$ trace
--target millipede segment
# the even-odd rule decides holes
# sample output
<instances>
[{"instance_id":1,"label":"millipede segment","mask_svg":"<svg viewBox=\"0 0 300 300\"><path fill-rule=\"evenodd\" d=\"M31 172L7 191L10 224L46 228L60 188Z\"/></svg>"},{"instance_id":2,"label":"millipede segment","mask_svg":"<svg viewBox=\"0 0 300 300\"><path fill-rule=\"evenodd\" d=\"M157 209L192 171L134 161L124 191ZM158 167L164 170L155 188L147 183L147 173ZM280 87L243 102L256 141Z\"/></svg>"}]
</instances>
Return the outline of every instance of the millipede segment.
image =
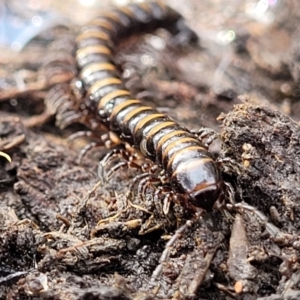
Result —
<instances>
[{"instance_id":1,"label":"millipede segment","mask_svg":"<svg viewBox=\"0 0 300 300\"><path fill-rule=\"evenodd\" d=\"M161 27L165 28L175 35L183 30L193 36L193 31L184 25L182 16L177 12L159 1L147 1L140 3L133 3L126 6L109 10L83 27L76 40L78 49L76 55L80 78L86 91L85 101L87 106L95 110L100 123L119 137L121 141L138 150L145 158L149 159L156 165L164 170L169 179L169 184L177 195L182 195L195 206L210 210L216 201L223 197L223 185L218 168L207 149L196 136L184 127L179 125L166 115L160 112L153 107L144 105L141 101L135 98L124 86L117 67L114 62L114 49L119 41L131 35L149 32Z\"/></svg>"}]
</instances>

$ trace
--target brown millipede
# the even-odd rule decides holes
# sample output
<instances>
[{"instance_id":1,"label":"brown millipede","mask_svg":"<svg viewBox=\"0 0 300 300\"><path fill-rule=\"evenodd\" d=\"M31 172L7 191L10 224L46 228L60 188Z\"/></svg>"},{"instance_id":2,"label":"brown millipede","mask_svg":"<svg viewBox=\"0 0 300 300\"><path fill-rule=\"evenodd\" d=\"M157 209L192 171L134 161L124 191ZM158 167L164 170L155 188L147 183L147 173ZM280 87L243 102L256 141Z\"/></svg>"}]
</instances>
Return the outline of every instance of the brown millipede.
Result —
<instances>
[{"instance_id":1,"label":"brown millipede","mask_svg":"<svg viewBox=\"0 0 300 300\"><path fill-rule=\"evenodd\" d=\"M149 106L145 106L141 101L132 96L128 90L124 87L114 63L113 48L122 37L163 27L173 32L185 30L191 37L195 34L183 24L183 20L180 14L158 1L153 2L133 3L123 7L113 9L95 19L83 28L77 38L77 61L80 71L80 78L86 91L86 100L87 106L92 106L98 110L99 119L102 125L119 136L122 141L139 150L142 155L151 160L164 170L169 179L170 184L176 193L184 196L195 206L210 210L216 201L223 197L223 186L221 177L216 163L207 149L195 135L172 120L166 115Z\"/></svg>"}]
</instances>

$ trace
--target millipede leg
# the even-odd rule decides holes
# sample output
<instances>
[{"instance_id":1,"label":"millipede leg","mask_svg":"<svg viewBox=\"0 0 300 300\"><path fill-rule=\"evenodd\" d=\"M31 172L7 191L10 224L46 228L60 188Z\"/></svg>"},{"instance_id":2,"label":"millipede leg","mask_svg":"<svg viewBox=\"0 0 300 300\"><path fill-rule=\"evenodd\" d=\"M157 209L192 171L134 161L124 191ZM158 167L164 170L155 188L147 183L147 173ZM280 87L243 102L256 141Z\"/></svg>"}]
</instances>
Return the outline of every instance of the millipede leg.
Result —
<instances>
[{"instance_id":1,"label":"millipede leg","mask_svg":"<svg viewBox=\"0 0 300 300\"><path fill-rule=\"evenodd\" d=\"M104 147L104 144L101 142L92 142L88 144L81 149L77 159L76 161L78 165L80 165L84 156L86 156L86 155L90 150L95 148Z\"/></svg>"},{"instance_id":2,"label":"millipede leg","mask_svg":"<svg viewBox=\"0 0 300 300\"><path fill-rule=\"evenodd\" d=\"M68 138L68 142L70 142L76 139L83 138L88 138L86 139L95 138L100 138L96 136L93 132L89 131L79 131L75 133L70 135Z\"/></svg>"},{"instance_id":3,"label":"millipede leg","mask_svg":"<svg viewBox=\"0 0 300 300\"><path fill-rule=\"evenodd\" d=\"M105 167L108 163L111 160L115 157L119 156L122 151L124 151L123 147L122 149L114 149L105 155L103 158L99 163L98 168L98 176L102 182L105 182L104 169Z\"/></svg>"},{"instance_id":4,"label":"millipede leg","mask_svg":"<svg viewBox=\"0 0 300 300\"><path fill-rule=\"evenodd\" d=\"M151 174L150 173L147 177L140 181L140 182L138 186L138 194L142 199L142 201L145 201L146 189L151 185L153 185L161 183L159 179Z\"/></svg>"},{"instance_id":5,"label":"millipede leg","mask_svg":"<svg viewBox=\"0 0 300 300\"><path fill-rule=\"evenodd\" d=\"M110 170L106 175L106 180L110 179L113 174L114 173L119 170L123 168L131 168L138 169L141 167L139 166L133 162L129 162L123 161L118 163L110 169Z\"/></svg>"},{"instance_id":6,"label":"millipede leg","mask_svg":"<svg viewBox=\"0 0 300 300\"><path fill-rule=\"evenodd\" d=\"M174 193L171 189L170 191L166 193L163 201L163 211L166 216L169 212L170 207L172 198L173 198L174 194Z\"/></svg>"},{"instance_id":7,"label":"millipede leg","mask_svg":"<svg viewBox=\"0 0 300 300\"><path fill-rule=\"evenodd\" d=\"M253 206L250 205L244 202L240 202L233 205L231 204L227 204L228 209L245 210L249 211L254 213L259 220L265 227L267 231L274 240L281 243L284 243L284 241L291 240L292 235L283 233L280 229L269 221L267 216L262 212Z\"/></svg>"},{"instance_id":8,"label":"millipede leg","mask_svg":"<svg viewBox=\"0 0 300 300\"><path fill-rule=\"evenodd\" d=\"M77 101L81 101L81 99L83 99L85 93L84 86L84 85L81 79L77 78L75 78L71 81L70 85L73 95L74 93L75 98Z\"/></svg>"},{"instance_id":9,"label":"millipede leg","mask_svg":"<svg viewBox=\"0 0 300 300\"><path fill-rule=\"evenodd\" d=\"M45 97L45 103L47 111L52 112L50 113L54 115L57 112L58 108L69 100L69 92L67 86L64 84L58 84L54 86L47 92L47 93Z\"/></svg>"},{"instance_id":10,"label":"millipede leg","mask_svg":"<svg viewBox=\"0 0 300 300\"><path fill-rule=\"evenodd\" d=\"M152 282L158 279L160 276L163 270L163 264L168 261L169 258L174 245L177 240L181 237L185 230L193 224L194 223L190 220L189 219L186 223L179 228L167 243L165 248L159 260L159 264L155 269L152 274L151 279Z\"/></svg>"},{"instance_id":11,"label":"millipede leg","mask_svg":"<svg viewBox=\"0 0 300 300\"><path fill-rule=\"evenodd\" d=\"M135 156L123 148L117 148L119 149L114 149L110 152L104 156L104 157L100 162L98 168L98 175L100 179L104 182L105 182L111 177L113 173L120 169L125 167L130 168L137 169L141 169L141 165L138 164L134 162ZM119 156L125 160L116 164L118 165L113 166L107 174L103 174L105 173L104 169L107 164L114 158Z\"/></svg>"},{"instance_id":12,"label":"millipede leg","mask_svg":"<svg viewBox=\"0 0 300 300\"><path fill-rule=\"evenodd\" d=\"M161 183L161 181L155 174L159 168L155 165L149 164L150 163L146 163L141 166L141 170L146 173L140 174L138 175L133 178L131 187L130 194L133 194L133 191L135 186L137 182L139 182L137 190L137 194L142 197L142 201L145 201L144 195L146 194L146 190L149 185L152 184L157 184Z\"/></svg>"},{"instance_id":13,"label":"millipede leg","mask_svg":"<svg viewBox=\"0 0 300 300\"><path fill-rule=\"evenodd\" d=\"M214 141L219 137L219 134L214 130L210 128L203 127L198 130L192 130L191 132L196 135L196 136L204 146L208 148L212 143Z\"/></svg>"},{"instance_id":14,"label":"millipede leg","mask_svg":"<svg viewBox=\"0 0 300 300\"><path fill-rule=\"evenodd\" d=\"M100 136L95 135L93 132L89 131L80 131L73 134L68 138L68 142L70 142L76 139L81 138L95 139L96 141L95 142L91 142L89 143L81 149L79 155L77 159L77 164L81 164L83 157L92 149L101 147L102 148L111 149L109 148L115 147L120 144L116 144L111 141L109 134L104 134Z\"/></svg>"},{"instance_id":15,"label":"millipede leg","mask_svg":"<svg viewBox=\"0 0 300 300\"><path fill-rule=\"evenodd\" d=\"M58 114L56 118L56 126L57 126L61 129L63 129L72 124L80 121L82 117L82 114L74 111L69 111L65 113L63 113L60 115Z\"/></svg>"},{"instance_id":16,"label":"millipede leg","mask_svg":"<svg viewBox=\"0 0 300 300\"><path fill-rule=\"evenodd\" d=\"M145 181L147 182L149 175L149 173L143 173L138 175L133 178L130 186L129 195L132 195L133 197L135 185L136 185L138 181L139 182L138 187L138 192L139 190L140 185L143 185Z\"/></svg>"}]
</instances>

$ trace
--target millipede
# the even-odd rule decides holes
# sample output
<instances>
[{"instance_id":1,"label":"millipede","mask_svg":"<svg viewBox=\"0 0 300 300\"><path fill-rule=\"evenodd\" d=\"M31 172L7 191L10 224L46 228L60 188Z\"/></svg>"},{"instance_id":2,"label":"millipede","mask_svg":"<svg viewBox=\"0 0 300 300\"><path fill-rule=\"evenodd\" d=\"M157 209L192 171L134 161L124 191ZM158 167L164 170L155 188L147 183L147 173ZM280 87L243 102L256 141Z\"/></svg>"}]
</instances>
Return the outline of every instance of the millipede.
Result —
<instances>
[{"instance_id":1,"label":"millipede","mask_svg":"<svg viewBox=\"0 0 300 300\"><path fill-rule=\"evenodd\" d=\"M97 111L97 116L101 125L118 136L122 142L127 144L136 149L146 158L150 160L163 171L168 180L170 185L176 196L182 196L193 206L210 210L217 201L221 201L224 193L223 182L217 164L201 141L199 137L174 121L165 114L148 105L144 105L140 100L132 96L124 86L114 61L113 50L119 40L134 34L149 32L161 27L166 29L174 35L180 36L182 32L191 39L195 39L195 33L184 24L182 15L159 1L150 2L132 3L122 7L114 8L94 19L82 28L76 40L77 44L76 58L79 69L79 76L85 91L84 100L87 106Z\"/></svg>"},{"instance_id":2,"label":"millipede","mask_svg":"<svg viewBox=\"0 0 300 300\"><path fill-rule=\"evenodd\" d=\"M157 197L158 192L163 194L163 212L167 215L171 199L178 199L184 205L197 212L192 220L197 220L202 208L210 212L214 206L222 207L225 196L225 184L222 179L217 163L201 140L201 135L197 134L178 124L165 114L150 106L144 104L126 89L114 60L114 49L119 41L134 34L144 33L161 28L168 30L179 43L196 40L196 35L190 28L185 25L183 18L179 13L159 1L132 3L126 6L112 9L91 21L83 27L76 40L77 44L76 58L79 70L79 82L78 86L84 99L84 104L87 109L96 113L96 118L100 125L100 129L104 128L118 138L124 146L128 145L148 161L152 161L147 168L139 167L144 172L132 181L139 180L138 195L143 197L145 193L145 182L161 184L154 192L153 197ZM155 281L162 274L163 264L167 261L174 243L193 222L189 220L179 228L167 243L150 280ZM98 173L101 179L108 179L103 174L103 168L110 158L117 154L121 154L127 161L129 166L134 166L133 158L115 148L100 161ZM124 164L120 163L111 168L110 175ZM155 173L158 168L160 173Z\"/></svg>"}]
</instances>

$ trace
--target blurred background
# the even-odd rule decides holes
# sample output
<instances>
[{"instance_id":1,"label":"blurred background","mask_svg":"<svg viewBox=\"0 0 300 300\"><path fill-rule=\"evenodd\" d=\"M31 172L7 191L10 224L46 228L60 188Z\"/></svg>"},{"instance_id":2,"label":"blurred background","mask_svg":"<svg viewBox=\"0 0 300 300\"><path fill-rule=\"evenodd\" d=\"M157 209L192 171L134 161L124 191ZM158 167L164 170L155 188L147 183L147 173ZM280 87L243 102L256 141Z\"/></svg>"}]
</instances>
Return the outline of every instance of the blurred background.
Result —
<instances>
[{"instance_id":1,"label":"blurred background","mask_svg":"<svg viewBox=\"0 0 300 300\"><path fill-rule=\"evenodd\" d=\"M124 69L123 78L130 78L132 69L143 78L143 86L135 90L149 90L153 95L172 88L161 85L159 88L149 86L150 77L145 76L153 71L155 65L156 78L186 83L186 98L192 100L194 104L201 103L201 109L208 108L208 119L199 114L195 117L200 118L200 125L217 128L215 119L220 113L230 110L233 104L243 101L248 101L273 107L298 120L300 109L299 101L300 94L299 83L300 77L298 64L299 58L299 34L300 2L291 0L284 1L278 0L202 0L164 0L184 16L188 25L198 34L199 40L197 47L178 54L174 48L170 50L168 38L163 35L155 39L148 36L141 46L135 47L122 46L120 58L117 62ZM40 92L50 87L53 83L45 73L45 67L54 57L58 58L60 49L72 54L72 43L80 27L112 5L125 5L130 1L120 0L109 1L89 0L71 0L62 2L53 0L7 1L1 0L0 7L0 100L16 106L19 97L31 91L30 97L34 99L39 91L38 99L43 97ZM71 73L53 81L68 80L76 75L76 67ZM162 92L161 98L166 100L166 93ZM166 106L175 107L169 101ZM0 110L8 108L0 105ZM56 41L60 46L52 45ZM134 61L135 65L127 66ZM136 50L137 56L133 58ZM163 70L158 70L161 65ZM180 95L181 100L185 95Z\"/></svg>"}]
</instances>

